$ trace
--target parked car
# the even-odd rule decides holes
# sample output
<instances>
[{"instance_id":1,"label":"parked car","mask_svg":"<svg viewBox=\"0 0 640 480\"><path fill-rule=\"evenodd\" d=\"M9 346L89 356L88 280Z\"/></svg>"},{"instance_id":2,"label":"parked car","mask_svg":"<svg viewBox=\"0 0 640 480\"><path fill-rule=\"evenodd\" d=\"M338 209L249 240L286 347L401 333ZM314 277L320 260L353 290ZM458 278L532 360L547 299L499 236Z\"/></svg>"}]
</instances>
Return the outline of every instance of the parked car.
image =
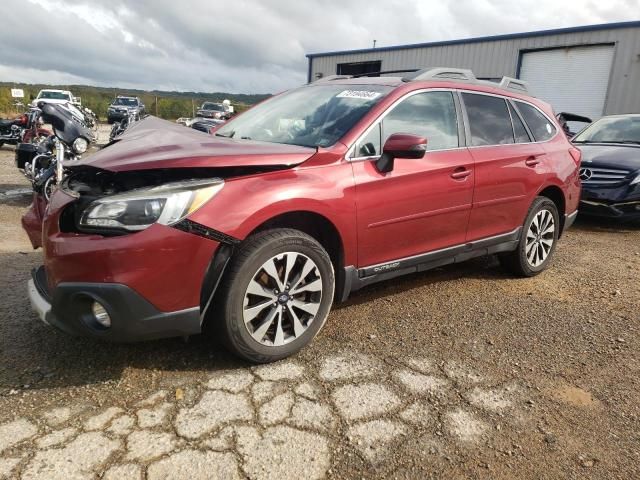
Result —
<instances>
[{"instance_id":1,"label":"parked car","mask_svg":"<svg viewBox=\"0 0 640 480\"><path fill-rule=\"evenodd\" d=\"M28 294L41 319L69 333L120 341L191 335L212 327L234 353L254 362L270 362L290 355L311 341L325 323L333 301L344 301L353 291L379 281L488 254L498 254L506 269L523 277L537 275L549 266L560 235L576 218L580 189L578 170L581 155L561 131L549 105L526 94L523 82L507 78L499 85L477 80L469 70L433 69L404 77L354 78L328 77L269 99L220 127L206 142L200 133L153 117L138 122L119 141L69 167L46 212L41 236L29 235L35 247L44 241L45 265L34 272Z\"/></svg>"},{"instance_id":2,"label":"parked car","mask_svg":"<svg viewBox=\"0 0 640 480\"><path fill-rule=\"evenodd\" d=\"M137 117L142 118L145 114L145 106L138 97L117 96L108 108L107 115L108 123L111 124L117 121L121 121L126 117Z\"/></svg>"},{"instance_id":3,"label":"parked car","mask_svg":"<svg viewBox=\"0 0 640 480\"><path fill-rule=\"evenodd\" d=\"M640 220L640 114L607 116L599 119L573 138L573 142L582 150L582 161L580 172L582 183L582 193L580 205L580 212L588 215L618 218L624 220Z\"/></svg>"},{"instance_id":4,"label":"parked car","mask_svg":"<svg viewBox=\"0 0 640 480\"><path fill-rule=\"evenodd\" d=\"M224 120L208 118L196 118L190 125L191 128L205 133L211 133L213 128L214 129L227 122Z\"/></svg>"},{"instance_id":5,"label":"parked car","mask_svg":"<svg viewBox=\"0 0 640 480\"><path fill-rule=\"evenodd\" d=\"M33 100L31 106L36 107L40 103L65 104L70 103L76 106L81 106L81 97L75 97L69 90L47 89L42 89L38 94L35 100Z\"/></svg>"},{"instance_id":6,"label":"parked car","mask_svg":"<svg viewBox=\"0 0 640 480\"><path fill-rule=\"evenodd\" d=\"M198 117L205 118L222 119L226 119L229 115L229 111L228 107L223 104L219 103L209 102L204 102L201 107L197 110L196 115Z\"/></svg>"}]
</instances>

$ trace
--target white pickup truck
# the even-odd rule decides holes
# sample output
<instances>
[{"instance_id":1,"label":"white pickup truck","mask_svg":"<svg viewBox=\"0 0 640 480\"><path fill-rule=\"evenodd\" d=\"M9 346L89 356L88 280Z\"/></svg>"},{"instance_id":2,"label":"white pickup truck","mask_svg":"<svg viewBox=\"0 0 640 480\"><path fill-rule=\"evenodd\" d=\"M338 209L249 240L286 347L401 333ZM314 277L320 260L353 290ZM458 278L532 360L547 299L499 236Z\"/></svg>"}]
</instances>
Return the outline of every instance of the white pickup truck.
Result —
<instances>
[{"instance_id":1,"label":"white pickup truck","mask_svg":"<svg viewBox=\"0 0 640 480\"><path fill-rule=\"evenodd\" d=\"M40 102L63 104L70 103L76 106L81 106L81 97L75 97L71 92L66 90L48 89L42 89L39 93L35 100L34 99L31 106L36 106Z\"/></svg>"}]
</instances>

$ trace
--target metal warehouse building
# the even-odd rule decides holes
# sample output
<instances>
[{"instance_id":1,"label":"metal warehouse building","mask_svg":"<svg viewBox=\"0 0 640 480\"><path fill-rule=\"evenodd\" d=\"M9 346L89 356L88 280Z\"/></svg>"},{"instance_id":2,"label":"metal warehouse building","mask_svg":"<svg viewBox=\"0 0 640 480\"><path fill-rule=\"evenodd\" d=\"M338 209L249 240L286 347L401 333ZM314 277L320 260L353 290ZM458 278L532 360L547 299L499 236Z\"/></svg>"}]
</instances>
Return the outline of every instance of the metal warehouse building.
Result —
<instances>
[{"instance_id":1,"label":"metal warehouse building","mask_svg":"<svg viewBox=\"0 0 640 480\"><path fill-rule=\"evenodd\" d=\"M337 74L350 75L392 70L447 66L472 69L477 78L499 81L503 76L515 77L529 82L529 91L534 95L551 103L557 112L565 111L597 118L605 114L640 113L640 21L626 22L446 41L347 51L308 54L308 80L312 81L325 76Z\"/></svg>"}]
</instances>

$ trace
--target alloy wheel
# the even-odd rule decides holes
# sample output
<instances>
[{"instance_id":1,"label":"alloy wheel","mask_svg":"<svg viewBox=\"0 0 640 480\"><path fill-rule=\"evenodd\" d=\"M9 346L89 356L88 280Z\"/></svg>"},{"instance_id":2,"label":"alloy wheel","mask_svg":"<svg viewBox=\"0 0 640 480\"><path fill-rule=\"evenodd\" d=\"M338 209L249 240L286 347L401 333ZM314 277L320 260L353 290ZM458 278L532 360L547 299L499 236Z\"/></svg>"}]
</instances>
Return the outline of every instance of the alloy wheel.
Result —
<instances>
[{"instance_id":1,"label":"alloy wheel","mask_svg":"<svg viewBox=\"0 0 640 480\"><path fill-rule=\"evenodd\" d=\"M555 223L553 214L549 210L543 209L536 213L529 226L526 236L526 242L525 251L528 263L533 267L539 267L548 258L555 240Z\"/></svg>"},{"instance_id":2,"label":"alloy wheel","mask_svg":"<svg viewBox=\"0 0 640 480\"><path fill-rule=\"evenodd\" d=\"M315 262L305 255L297 252L285 252L272 257L261 266L249 282L244 295L243 314L244 324L252 338L264 346L280 347L302 336L314 320L320 308L322 297L322 278L318 267Z\"/></svg>"}]
</instances>

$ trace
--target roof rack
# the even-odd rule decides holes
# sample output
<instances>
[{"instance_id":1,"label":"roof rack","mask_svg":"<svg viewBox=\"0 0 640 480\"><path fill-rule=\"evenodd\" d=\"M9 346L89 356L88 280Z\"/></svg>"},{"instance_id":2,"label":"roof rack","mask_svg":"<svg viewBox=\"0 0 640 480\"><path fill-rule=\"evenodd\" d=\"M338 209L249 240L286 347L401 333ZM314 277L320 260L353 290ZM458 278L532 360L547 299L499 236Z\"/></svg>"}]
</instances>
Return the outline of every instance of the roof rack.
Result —
<instances>
[{"instance_id":1,"label":"roof rack","mask_svg":"<svg viewBox=\"0 0 640 480\"><path fill-rule=\"evenodd\" d=\"M442 67L423 69L418 71L413 75L402 78L404 82L444 79L467 82L470 83L490 86L503 89L516 91L522 93L528 93L528 86L527 82L507 76L503 77L499 83L485 80L479 80L470 69Z\"/></svg>"},{"instance_id":2,"label":"roof rack","mask_svg":"<svg viewBox=\"0 0 640 480\"><path fill-rule=\"evenodd\" d=\"M331 75L324 77L322 77L310 83L319 83L337 80L354 78L369 77L375 77L386 74L390 74L412 72L417 72L419 69L399 69L401 70L396 70L380 71L363 73L352 75L342 75L344 74Z\"/></svg>"},{"instance_id":3,"label":"roof rack","mask_svg":"<svg viewBox=\"0 0 640 480\"><path fill-rule=\"evenodd\" d=\"M523 92L528 92L528 83L524 81L510 77L504 76L498 85L502 88L515 90Z\"/></svg>"},{"instance_id":4,"label":"roof rack","mask_svg":"<svg viewBox=\"0 0 640 480\"><path fill-rule=\"evenodd\" d=\"M473 73L470 69L452 68L438 67L436 68L428 68L416 71L415 75L404 77L403 80L408 81L420 81L438 79L449 79L461 81L466 81L474 83L478 81Z\"/></svg>"},{"instance_id":5,"label":"roof rack","mask_svg":"<svg viewBox=\"0 0 640 480\"><path fill-rule=\"evenodd\" d=\"M502 89L515 91L521 93L528 93L528 83L522 80L510 77L504 76L499 83L478 79L471 69L447 67L437 67L435 68L393 70L363 73L355 75L332 75L320 78L311 83L319 83L345 79L375 76L379 76L383 74L389 74L409 72L411 74L402 77L402 81L407 82L433 80L450 80L466 82L474 84L484 85Z\"/></svg>"},{"instance_id":6,"label":"roof rack","mask_svg":"<svg viewBox=\"0 0 640 480\"><path fill-rule=\"evenodd\" d=\"M328 76L319 78L310 83L321 83L326 82L343 79L347 79L352 78L350 75L330 75Z\"/></svg>"},{"instance_id":7,"label":"roof rack","mask_svg":"<svg viewBox=\"0 0 640 480\"><path fill-rule=\"evenodd\" d=\"M403 73L410 72L410 73L419 71L419 69L401 69L397 70L392 70L373 72L363 73L354 75L350 78L355 78L375 76L379 76L384 74L388 74Z\"/></svg>"}]
</instances>

